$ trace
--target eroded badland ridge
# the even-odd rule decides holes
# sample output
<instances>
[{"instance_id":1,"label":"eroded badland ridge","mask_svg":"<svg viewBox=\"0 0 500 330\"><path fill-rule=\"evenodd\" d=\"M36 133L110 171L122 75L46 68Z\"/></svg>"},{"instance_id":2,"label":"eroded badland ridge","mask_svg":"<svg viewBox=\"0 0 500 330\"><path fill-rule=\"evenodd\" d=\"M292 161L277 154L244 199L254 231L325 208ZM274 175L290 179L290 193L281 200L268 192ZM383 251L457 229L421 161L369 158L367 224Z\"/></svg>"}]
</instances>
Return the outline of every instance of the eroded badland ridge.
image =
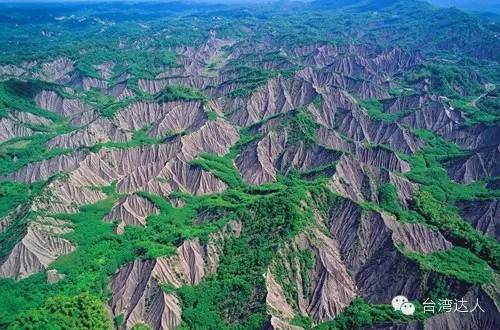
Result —
<instances>
[{"instance_id":1,"label":"eroded badland ridge","mask_svg":"<svg viewBox=\"0 0 500 330\"><path fill-rule=\"evenodd\" d=\"M261 329L500 329L499 303L500 229L500 30L494 19L486 21L454 9L438 9L417 1L317 1L307 4L288 2L255 6L194 5L179 3L2 6L0 56L0 328L141 329ZM463 313L423 311L426 298L477 301L483 311ZM392 309L391 298L402 294L416 304L416 314L408 316Z\"/></svg>"}]
</instances>

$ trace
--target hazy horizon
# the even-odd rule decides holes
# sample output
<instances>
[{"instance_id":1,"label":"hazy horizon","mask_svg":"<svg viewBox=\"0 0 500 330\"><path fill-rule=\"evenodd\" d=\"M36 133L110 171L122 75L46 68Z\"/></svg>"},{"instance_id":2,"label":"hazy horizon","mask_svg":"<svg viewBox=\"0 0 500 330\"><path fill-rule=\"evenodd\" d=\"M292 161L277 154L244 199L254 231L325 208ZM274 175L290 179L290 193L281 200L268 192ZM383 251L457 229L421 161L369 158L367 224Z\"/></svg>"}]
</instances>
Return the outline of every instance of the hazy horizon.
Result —
<instances>
[{"instance_id":1,"label":"hazy horizon","mask_svg":"<svg viewBox=\"0 0 500 330\"><path fill-rule=\"evenodd\" d=\"M174 2L203 3L224 4L233 3L231 4L240 3L254 3L263 2L268 3L281 1L279 0L0 0L0 3L22 3L26 4L31 3L88 3L111 2L125 2L129 3L148 2ZM481 0L477 1L469 0L421 0L419 1L428 2L439 7L455 7L472 11L491 11L499 13L500 11L500 3L496 0ZM305 2L311 2L315 0L292 0L290 1Z\"/></svg>"}]
</instances>

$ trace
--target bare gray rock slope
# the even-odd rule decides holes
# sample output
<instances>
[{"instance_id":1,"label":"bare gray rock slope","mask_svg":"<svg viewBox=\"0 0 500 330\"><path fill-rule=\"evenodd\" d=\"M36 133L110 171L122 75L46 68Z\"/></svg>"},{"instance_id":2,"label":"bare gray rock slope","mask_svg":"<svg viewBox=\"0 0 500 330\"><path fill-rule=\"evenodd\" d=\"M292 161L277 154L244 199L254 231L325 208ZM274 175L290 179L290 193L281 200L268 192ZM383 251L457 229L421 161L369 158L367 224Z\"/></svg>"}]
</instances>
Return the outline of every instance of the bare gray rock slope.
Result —
<instances>
[{"instance_id":1,"label":"bare gray rock slope","mask_svg":"<svg viewBox=\"0 0 500 330\"><path fill-rule=\"evenodd\" d=\"M117 203L106 217L105 219L109 221L118 221L117 233L122 234L124 230L123 227L126 225L131 225L146 226L146 218L150 215L158 214L159 212L158 208L152 203L146 199L134 194L124 198Z\"/></svg>"},{"instance_id":2,"label":"bare gray rock slope","mask_svg":"<svg viewBox=\"0 0 500 330\"><path fill-rule=\"evenodd\" d=\"M379 190L383 184L391 183L395 186L398 198L404 206L411 198L413 193L418 189L417 185L411 182L396 172L392 172L387 170L382 167L373 166L369 163L376 163L377 158L370 157L368 160L368 164L348 156L342 156L336 167L336 172L331 179L331 187L342 195L350 198L355 201L368 201L379 202ZM395 156L384 158L384 162L396 170L400 169L407 170L407 164ZM362 155L367 152L363 151Z\"/></svg>"},{"instance_id":3,"label":"bare gray rock slope","mask_svg":"<svg viewBox=\"0 0 500 330\"><path fill-rule=\"evenodd\" d=\"M139 191L147 191L167 197L172 191L183 191L195 194L202 194L220 192L226 189L226 185L219 179L198 167L189 165L189 161L204 153L225 154L238 139L238 133L234 127L222 120L206 122L200 129L188 135L177 138L165 144L128 149L103 149L97 153L78 153L66 156L62 156L31 164L3 178L30 183L48 178L58 172L69 172L67 176L51 182L46 188L47 194L35 200L34 207L51 212L75 212L78 206L95 202L104 198L105 194L91 187L106 186L117 180L117 191L125 193L133 193Z\"/></svg>"},{"instance_id":4,"label":"bare gray rock slope","mask_svg":"<svg viewBox=\"0 0 500 330\"><path fill-rule=\"evenodd\" d=\"M406 258L397 246L401 244L406 250L421 253L428 253L436 251L449 249L452 245L438 233L419 224L400 224L393 218L385 214L371 211L366 213L356 204L349 200L344 200L334 207L329 219L330 231L333 237L338 243L340 253L347 267L350 271L360 295L370 302L377 303L383 303L389 301L399 293L412 299L419 298L422 293L421 288L426 278L416 263Z\"/></svg>"},{"instance_id":5,"label":"bare gray rock slope","mask_svg":"<svg viewBox=\"0 0 500 330\"><path fill-rule=\"evenodd\" d=\"M129 329L139 323L144 323L155 329L175 329L181 324L181 310L179 298L173 293L165 293L159 285L167 284L177 288L183 285L194 285L199 283L203 277L216 271L225 239L239 236L242 226L236 222L231 222L221 231L210 235L207 245L203 245L196 241L186 241L177 249L175 254L169 257L163 257L152 260L137 260L120 268L110 281L110 287L112 295L109 304L114 315L124 315L124 328Z\"/></svg>"},{"instance_id":6,"label":"bare gray rock slope","mask_svg":"<svg viewBox=\"0 0 500 330\"><path fill-rule=\"evenodd\" d=\"M0 118L0 143L16 137L24 137L32 135L33 131L29 128L23 126L11 119L7 118Z\"/></svg>"},{"instance_id":7,"label":"bare gray rock slope","mask_svg":"<svg viewBox=\"0 0 500 330\"><path fill-rule=\"evenodd\" d=\"M38 217L27 224L26 225L21 238L5 258L0 265L0 277L6 277L13 278L17 280L24 278L47 268L57 257L71 252L76 248L68 241L60 236L72 230L67 227L67 223L53 218L45 217Z\"/></svg>"},{"instance_id":8,"label":"bare gray rock slope","mask_svg":"<svg viewBox=\"0 0 500 330\"><path fill-rule=\"evenodd\" d=\"M319 167L330 164L339 158L338 152L330 150L318 145L310 145L303 142L294 143L294 144L287 143L287 136L286 132L279 132L271 131L265 135L263 139L248 145L236 159L235 163L242 176L248 183L255 184L271 183L275 181L277 172L286 173L293 169L303 172Z\"/></svg>"},{"instance_id":9,"label":"bare gray rock slope","mask_svg":"<svg viewBox=\"0 0 500 330\"><path fill-rule=\"evenodd\" d=\"M494 237L498 240L500 237L500 201L496 200L481 200L477 201L462 201L459 205L461 216L468 221L478 230L484 233Z\"/></svg>"},{"instance_id":10,"label":"bare gray rock slope","mask_svg":"<svg viewBox=\"0 0 500 330\"><path fill-rule=\"evenodd\" d=\"M165 197L175 207L184 207L185 200L172 193L182 192L196 196L221 193L232 187L228 180L191 162L204 154L232 157L220 167L234 164L243 181L252 185L272 184L291 172L307 181L322 175L335 200L321 210L304 198L297 207L310 211L311 223L281 240L264 275L265 291L258 299L265 304L269 329L303 329L293 324L302 315L316 325L340 316L358 296L373 304L387 304L396 294L422 300L437 275L414 257L452 249L453 245L438 230L420 223L404 223L378 205L382 188L394 185L397 200L406 212L413 207L412 199L421 186L409 179L413 157L426 147L424 129L463 149L463 155L448 159L444 165L452 181L471 183L493 178L487 187L494 187L500 174L500 127L497 123L471 124L468 114L453 107L449 98L435 94L440 82L427 77L421 78L418 70L429 66L420 52L376 45L376 40L360 31L357 37L370 39L371 43L290 45L287 40L273 40L274 33L260 40L250 23L238 29L239 40L221 39L210 29L206 41L190 46L172 47L169 51L175 54L175 65L162 62L146 74L137 74L134 64L101 59L81 70L83 51L76 55L0 66L0 80L39 80L29 101L38 107L27 112L8 108L0 119L0 144L51 132L44 147L56 156L29 164L1 176L0 181L15 181L30 184L45 182L42 191L0 221L0 235L17 228L20 235L11 239L12 247L0 261L0 277L18 280L48 269L54 260L77 249L63 236L72 230L70 224L51 217L56 213L76 213L81 206L104 200L111 186L121 196L102 220L116 225L117 240L127 239L126 226L147 227L150 219L161 212L143 192ZM233 220L204 240L197 238L176 242L177 248L173 254L152 259L137 259L120 267L109 280L109 311L112 316L124 319L119 328L128 329L143 323L155 329L176 329L182 324L182 301L171 288L196 285L217 271L227 240L240 237L241 223ZM440 314L423 321L377 327L383 329L500 329L495 288L452 281L468 299L481 298L487 314ZM479 231L498 239L500 235L500 203L496 198L457 202L460 215ZM139 52L161 34L153 34L132 46ZM447 85L465 100L468 95L458 80ZM46 281L56 286L65 276L49 270ZM196 214L196 224L219 217L219 213ZM213 16L218 27L225 27L227 17ZM487 82L471 72L473 82L485 86ZM37 115L42 109L51 112L50 119ZM168 27L162 31L167 41L172 40ZM238 186L234 199L247 192ZM125 39L119 41L119 47L130 47ZM93 101L93 95L112 105ZM15 212L23 213L22 221L17 221ZM419 82L409 83L410 72ZM17 154L12 151L12 161L17 161ZM486 93L467 106L480 101ZM369 15L382 15L377 10Z\"/></svg>"},{"instance_id":11,"label":"bare gray rock slope","mask_svg":"<svg viewBox=\"0 0 500 330\"><path fill-rule=\"evenodd\" d=\"M355 203L348 199L341 198L327 219L316 213L318 223L325 223L329 228L328 235L319 228L310 229L299 235L279 251L266 275L267 295L266 301L272 318L273 327L277 329L294 328L290 323L297 315L308 315L315 324L330 320L340 313L359 295L371 303L383 303L391 300L394 295L401 294L420 299L424 292L420 290L428 280L428 275L420 269L419 265L405 256L404 251L426 254L449 249L453 246L438 232L433 231L422 224L399 223L389 215L372 211L364 211ZM313 261L307 263L308 258Z\"/></svg>"},{"instance_id":12,"label":"bare gray rock slope","mask_svg":"<svg viewBox=\"0 0 500 330\"><path fill-rule=\"evenodd\" d=\"M341 261L337 243L318 229L311 230L313 231L297 236L291 244L281 251L275 262L268 271L266 282L267 286L267 304L271 307L273 317L279 319L283 322L290 322L297 313L310 316L315 323L331 319L344 310L356 296L356 287L345 266ZM305 262L297 257L290 259L287 255L293 255L293 251L301 251L297 253L313 253L314 264L312 269L307 269L308 265L300 264ZM296 296L287 297L290 293L284 293L283 282L296 288ZM275 279L276 267L282 267L287 277ZM306 267L305 272L301 270ZM304 278L301 276L309 276Z\"/></svg>"}]
</instances>

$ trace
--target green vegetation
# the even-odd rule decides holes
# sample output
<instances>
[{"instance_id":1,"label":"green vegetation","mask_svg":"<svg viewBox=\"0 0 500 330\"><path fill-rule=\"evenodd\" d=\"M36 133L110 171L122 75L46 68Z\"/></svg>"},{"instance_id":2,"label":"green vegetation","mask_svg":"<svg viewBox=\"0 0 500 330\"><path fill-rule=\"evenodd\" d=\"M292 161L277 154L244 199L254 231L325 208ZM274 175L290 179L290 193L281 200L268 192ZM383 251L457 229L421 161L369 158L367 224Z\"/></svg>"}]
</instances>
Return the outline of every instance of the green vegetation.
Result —
<instances>
[{"instance_id":1,"label":"green vegetation","mask_svg":"<svg viewBox=\"0 0 500 330\"><path fill-rule=\"evenodd\" d=\"M392 306L388 305L381 305L369 304L360 298L356 298L345 310L332 321L328 321L321 324L314 328L320 330L342 330L359 329L376 325L391 323L397 324L402 323L407 323L416 320L423 320L432 315L422 313L422 308L418 308L418 302L413 302L416 306L416 313L412 316L406 316L400 312L394 310Z\"/></svg>"},{"instance_id":2,"label":"green vegetation","mask_svg":"<svg viewBox=\"0 0 500 330\"><path fill-rule=\"evenodd\" d=\"M407 79L410 83L414 83L425 78L432 79L432 87L435 94L449 97L458 98L467 93L466 95L479 95L483 90L483 88L477 78L479 78L476 71L465 65L450 64L449 62L441 61L440 62L426 63L417 68L417 70L408 75Z\"/></svg>"},{"instance_id":3,"label":"green vegetation","mask_svg":"<svg viewBox=\"0 0 500 330\"><path fill-rule=\"evenodd\" d=\"M291 144L295 144L303 140L306 144L313 144L316 140L316 132L319 126L314 120L312 114L304 108L300 108L291 112L285 120L283 125L287 127L288 134L288 138L287 142Z\"/></svg>"},{"instance_id":4,"label":"green vegetation","mask_svg":"<svg viewBox=\"0 0 500 330\"><path fill-rule=\"evenodd\" d=\"M71 75L71 94L63 89L64 84L40 82L23 75L22 80L0 81L0 118L10 117L11 111L25 111L50 120L50 125L25 124L36 133L31 137L11 139L0 144L0 177L31 163L75 151L47 148L47 141L76 128L68 126L68 119L37 107L33 97L42 90L51 90L70 98L78 98L109 119L133 102L206 101L213 97L230 119L246 101L226 98L246 98L273 78L289 79L304 65L327 75L310 78L355 95L351 84L365 83L362 70L353 69L354 74L342 75L336 64L313 62L346 56L344 45L361 48L353 53L375 57L380 48L390 52L395 47L416 56L418 65L392 72L391 63L375 83L394 97L427 91L465 114L468 125L499 123L499 95L493 84L499 81L497 27L455 10L434 10L418 2L362 1L343 9L342 2L318 1L311 3L280 2L278 10L267 4L243 8L177 3L168 6L153 4L99 4L43 7L25 11L1 4L0 63L25 67L31 60L36 72L46 63L64 55L74 61L76 69ZM240 141L224 156L201 154L189 164L209 172L227 184L225 192L197 197L180 191L164 197L144 192L136 193L158 207L160 213L148 217L146 227L126 226L122 236L115 233L117 224L102 219L124 195L116 192L117 183L104 187L92 187L108 196L95 204L82 206L77 213L53 215L67 222L73 230L64 236L78 248L49 265L66 276L59 283L49 284L43 271L21 280L0 279L0 329L53 329L108 328L123 325L124 314L109 320L104 305L109 300L109 279L120 266L133 260L170 256L187 238L206 242L210 235L234 220L242 223L242 233L225 241L217 272L204 277L199 285L178 288L162 283L161 290L178 296L182 304L182 328L207 329L259 329L269 319L264 275L271 265L291 305L296 308L297 287L291 280L300 274L305 297L310 296L310 272L315 266L315 253L290 246L298 233L307 234L316 223L316 211L325 219L340 198L328 189L324 173L334 173L335 161L300 173L293 169L285 175L278 173L278 183L256 186L245 184L233 162L242 148L264 136L268 118L240 130ZM446 291L451 277L464 286L491 283L499 268L500 252L498 241L480 233L460 217L455 202L500 197L500 191L486 188L484 181L465 185L450 181L443 163L465 155L461 149L426 130L413 131L425 143L421 150L412 155L399 155L411 165L411 171L401 175L421 185L407 209L399 203L394 184L381 184L378 193L379 203L360 203L363 209L393 213L399 221L419 222L439 231L456 246L449 250L423 255L402 251L438 282L432 294ZM319 325L317 329L351 329L421 320L430 317L419 312L411 318L394 311L391 306L370 304L358 298L333 320ZM272 129L287 130L289 145L303 143L305 147L315 147L318 125L309 111L302 107L278 116L282 125ZM188 71L170 69L189 62L215 83L203 91L182 84L169 86L153 96L138 88L138 79L155 79L167 73L176 82L192 74ZM0 182L0 218L39 195L44 183L30 184ZM125 83L135 96L119 101L99 89L85 91L78 87L83 76L103 79L94 66L108 62L113 66L108 86ZM21 238L31 220L43 211L27 210L0 235L0 261ZM163 143L170 136L151 138L147 126L133 133L131 141L102 143L82 150L94 152L105 148L129 148ZM384 112L384 100L359 100L371 118L393 123L414 109L393 113ZM291 323L307 329L314 328L311 318L298 314ZM294 93L306 91L301 84L309 78L283 81ZM318 94L311 104L320 108L325 101ZM299 269L286 270L284 264L298 261ZM208 120L218 120L218 113L206 109ZM212 46L225 40L237 42L221 48ZM332 45L335 49L310 50L318 45ZM137 324L135 330L149 329L146 325ZM272 92L264 102L275 102ZM372 63L386 61L381 56ZM159 176L159 183L170 180Z\"/></svg>"},{"instance_id":5,"label":"green vegetation","mask_svg":"<svg viewBox=\"0 0 500 330\"><path fill-rule=\"evenodd\" d=\"M470 97L466 99L461 98L457 99L450 99L450 105L455 109L460 111L465 114L467 120L467 124L471 126L481 123L493 124L500 122L500 98L493 93L486 93L476 97ZM487 96L491 94L491 98Z\"/></svg>"},{"instance_id":6,"label":"green vegetation","mask_svg":"<svg viewBox=\"0 0 500 330\"><path fill-rule=\"evenodd\" d=\"M313 105L317 108L321 108L323 101L323 99L321 95L319 93L314 99L312 103L313 103Z\"/></svg>"},{"instance_id":7,"label":"green vegetation","mask_svg":"<svg viewBox=\"0 0 500 330\"><path fill-rule=\"evenodd\" d=\"M407 83L413 84L424 79L431 80L432 93L436 95L447 97L450 106L464 113L467 120L468 125L475 125L479 123L485 123L490 124L499 122L500 118L498 92L495 87L491 82L495 82L499 80L498 70L491 67L472 60L452 61L441 60L436 62L424 64L406 76ZM484 80L489 81L485 85Z\"/></svg>"},{"instance_id":8,"label":"green vegetation","mask_svg":"<svg viewBox=\"0 0 500 330\"><path fill-rule=\"evenodd\" d=\"M70 297L64 296L57 296L50 298L40 307L32 310L22 315L9 325L8 329L70 329L112 329L112 324L109 318L108 313L103 304L103 302L96 297L85 293Z\"/></svg>"},{"instance_id":9,"label":"green vegetation","mask_svg":"<svg viewBox=\"0 0 500 330\"><path fill-rule=\"evenodd\" d=\"M406 114L405 112L391 113L387 113L383 111L383 104L379 101L375 99L370 100L363 100L359 101L360 105L367 110L368 114L371 118L388 122L394 122Z\"/></svg>"},{"instance_id":10,"label":"green vegetation","mask_svg":"<svg viewBox=\"0 0 500 330\"><path fill-rule=\"evenodd\" d=\"M30 163L52 158L59 155L72 152L73 150L69 149L55 148L48 150L44 145L55 135L49 134L39 134L29 137L12 139L0 145L0 175L11 173Z\"/></svg>"},{"instance_id":11,"label":"green vegetation","mask_svg":"<svg viewBox=\"0 0 500 330\"><path fill-rule=\"evenodd\" d=\"M266 312L264 275L269 264L273 260L280 243L294 236L304 228L312 219L311 215L300 208L300 201L306 198L306 184L296 179L284 181L286 188L269 196L258 197L237 209L236 219L240 219L242 223L242 231L240 237L228 240L217 273L203 281L196 287L183 287L177 290L183 302L183 319L188 328L227 328L226 324L234 327L257 328L261 325L267 317Z\"/></svg>"},{"instance_id":12,"label":"green vegetation","mask_svg":"<svg viewBox=\"0 0 500 330\"><path fill-rule=\"evenodd\" d=\"M11 250L20 239L26 230L26 224L31 216L31 214L21 216L17 215L13 217L8 216L10 212L17 214L16 207L23 205L31 201L33 197L37 195L43 186L43 184L39 183L32 185L10 181L0 182L0 218L3 220L8 222L14 220L11 225L7 226L4 231L0 231L0 260L2 260Z\"/></svg>"},{"instance_id":13,"label":"green vegetation","mask_svg":"<svg viewBox=\"0 0 500 330\"><path fill-rule=\"evenodd\" d=\"M422 266L424 270L438 272L448 277L452 277L471 284L480 284L493 282L493 273L485 261L479 258L467 249L459 247L455 247L445 251L439 251L424 255L415 253L405 253L408 257L417 261Z\"/></svg>"},{"instance_id":14,"label":"green vegetation","mask_svg":"<svg viewBox=\"0 0 500 330\"><path fill-rule=\"evenodd\" d=\"M309 250L301 250L293 245L289 250L281 251L275 259L274 263L277 282L282 285L288 303L298 311L297 298L298 296L297 287L295 280L299 275L302 280L302 286L304 298L308 299L310 296L310 273L314 266L315 262L315 257L313 251ZM285 263L291 266L291 274L285 267ZM297 261L301 268L298 271L294 266ZM301 273L297 275L297 271Z\"/></svg>"},{"instance_id":15,"label":"green vegetation","mask_svg":"<svg viewBox=\"0 0 500 330\"><path fill-rule=\"evenodd\" d=\"M89 148L93 152L98 152L102 147L111 148L125 149L138 147L148 145L152 145L161 143L164 139L168 137L158 138L153 138L148 135L149 128L151 127L147 126L143 128L134 132L133 132L131 140L127 142L108 142L95 145Z\"/></svg>"},{"instance_id":16,"label":"green vegetation","mask_svg":"<svg viewBox=\"0 0 500 330\"><path fill-rule=\"evenodd\" d=\"M49 140L57 135L65 133L70 130L66 121L55 113L38 108L33 101L34 96L43 89L50 89L54 87L51 84L32 81L25 82L12 80L4 82L0 82L0 116L7 116L9 112L14 110L19 111L28 112L47 119L53 122L48 126L44 126L29 124L25 125L36 132L33 136L14 138L0 144L0 175L11 173L15 171L29 163L51 158L62 154L71 152L73 150L58 148L48 149L45 145Z\"/></svg>"},{"instance_id":17,"label":"green vegetation","mask_svg":"<svg viewBox=\"0 0 500 330\"><path fill-rule=\"evenodd\" d=\"M467 248L486 261L492 267L497 271L500 266L500 244L492 238L477 231L468 223L461 219L455 210L436 199L429 193L425 191L420 191L415 198L417 211L425 217L427 223L436 227L454 244L458 246L462 246Z\"/></svg>"},{"instance_id":18,"label":"green vegetation","mask_svg":"<svg viewBox=\"0 0 500 330\"><path fill-rule=\"evenodd\" d=\"M413 210L409 210L405 208L403 208L398 199L395 186L390 183L380 185L378 193L379 201L379 205L383 210L391 213L397 216L399 221L410 222L425 222L424 218L420 214Z\"/></svg>"},{"instance_id":19,"label":"green vegetation","mask_svg":"<svg viewBox=\"0 0 500 330\"><path fill-rule=\"evenodd\" d=\"M310 317L300 314L298 314L291 320L290 324L293 325L301 327L306 330L308 330L312 328L313 326L313 322L310 318Z\"/></svg>"},{"instance_id":20,"label":"green vegetation","mask_svg":"<svg viewBox=\"0 0 500 330\"><path fill-rule=\"evenodd\" d=\"M51 89L56 88L49 84L30 80L25 82L16 80L8 80L10 81L0 82L0 110L4 117L7 113L7 109L28 112L48 119L56 122L62 119L56 114L52 112L38 108L34 103L33 99L37 93L44 89Z\"/></svg>"},{"instance_id":21,"label":"green vegetation","mask_svg":"<svg viewBox=\"0 0 500 330\"><path fill-rule=\"evenodd\" d=\"M226 183L230 187L234 188L243 186L243 182L237 170L234 165L233 160L227 156L223 157L209 154L205 154L200 156L196 159L190 162L190 164L195 166L199 166L205 170L212 173Z\"/></svg>"},{"instance_id":22,"label":"green vegetation","mask_svg":"<svg viewBox=\"0 0 500 330\"><path fill-rule=\"evenodd\" d=\"M83 101L94 109L95 109L103 116L108 118L112 118L116 112L124 108L131 103L131 100L125 99L118 101L112 96L106 95L100 91L96 89L92 89L85 92L85 96L83 97Z\"/></svg>"},{"instance_id":23,"label":"green vegetation","mask_svg":"<svg viewBox=\"0 0 500 330\"><path fill-rule=\"evenodd\" d=\"M238 83L243 85L245 87L241 87L229 93L229 97L245 97L250 95L254 90L263 85L270 79L276 77L277 73L269 70L258 68L251 67L247 66L241 66L235 65L232 71L236 77L227 83Z\"/></svg>"},{"instance_id":24,"label":"green vegetation","mask_svg":"<svg viewBox=\"0 0 500 330\"><path fill-rule=\"evenodd\" d=\"M202 101L206 99L206 96L200 91L184 85L169 85L157 95L156 94L155 100L158 102L166 102L183 100L188 101Z\"/></svg>"},{"instance_id":25,"label":"green vegetation","mask_svg":"<svg viewBox=\"0 0 500 330\"><path fill-rule=\"evenodd\" d=\"M77 68L83 75L99 79L103 79L96 71L94 65L100 65L104 63L115 63L113 70L116 74L112 77L112 81L122 73L125 72L130 74L135 77L140 78L152 79L164 69L177 66L177 55L173 52L169 50L152 52L154 51L131 49L120 49L118 50L114 47L107 45L104 47L93 47L80 58L76 64Z\"/></svg>"},{"instance_id":26,"label":"green vegetation","mask_svg":"<svg viewBox=\"0 0 500 330\"><path fill-rule=\"evenodd\" d=\"M137 258L153 258L173 253L180 242L197 237L205 241L209 234L221 228L229 219L222 217L217 221L203 224L194 224L194 218L199 211L222 210L233 205L234 197L217 195L200 197L181 196L187 200L184 208L174 208L171 203L159 196L143 193L142 196L151 200L160 210L160 214L148 218L147 228L128 226L123 235L114 234L115 224L103 222L103 218L121 196L114 191L113 185L102 190L109 194L108 198L91 205L82 206L79 213L55 215L60 219L68 221L74 230L65 236L78 248L73 252L57 259L51 266L67 276L57 284L46 284L46 274L39 273L17 282L10 279L0 279L0 289L3 293L0 297L0 328L12 323L17 316L39 308L50 297L62 295L71 296L86 292L107 300L109 277L122 265ZM11 237L22 237L20 233L7 232ZM12 230L23 230L22 226L11 226ZM6 244L1 243L2 248L8 248Z\"/></svg>"},{"instance_id":27,"label":"green vegetation","mask_svg":"<svg viewBox=\"0 0 500 330\"><path fill-rule=\"evenodd\" d=\"M380 206L386 210L397 215L402 220L423 222L438 229L455 245L467 248L475 254L483 259L496 270L500 265L500 245L492 238L477 231L468 223L460 218L454 204L458 201L485 198L498 197L498 192L489 190L480 182L465 185L459 184L450 180L445 170L441 167L440 162L454 157L461 156L462 152L457 146L446 141L427 131L419 130L417 134L425 143L424 148L410 157L401 156L409 161L411 165L411 171L405 174L409 179L422 185L421 189L414 197L413 210L403 210L397 201L394 187L387 185L381 186L379 193L381 201ZM462 274L453 273L461 278L465 278ZM472 256L464 255L468 260L472 260Z\"/></svg>"},{"instance_id":28,"label":"green vegetation","mask_svg":"<svg viewBox=\"0 0 500 330\"><path fill-rule=\"evenodd\" d=\"M450 160L464 155L457 145L448 142L429 131L423 130L416 130L415 132L419 138L423 140L425 144L423 148L410 157L401 153L400 157L409 162L411 166L411 171L405 174L410 180L423 185L423 190L431 193L434 197L443 202L447 202L453 205L456 201L463 200L470 200L480 198L485 198L498 196L498 192L492 191L484 187L484 183L479 182L468 184L461 184L451 181L446 171L441 165L442 162Z\"/></svg>"},{"instance_id":29,"label":"green vegetation","mask_svg":"<svg viewBox=\"0 0 500 330\"><path fill-rule=\"evenodd\" d=\"M212 111L211 111L207 112L207 114L208 120L213 121L217 120L218 116L216 112Z\"/></svg>"},{"instance_id":30,"label":"green vegetation","mask_svg":"<svg viewBox=\"0 0 500 330\"><path fill-rule=\"evenodd\" d=\"M32 192L29 186L26 184L13 181L5 181L0 183L0 217L4 217L13 209L18 205L26 203L30 198Z\"/></svg>"}]
</instances>

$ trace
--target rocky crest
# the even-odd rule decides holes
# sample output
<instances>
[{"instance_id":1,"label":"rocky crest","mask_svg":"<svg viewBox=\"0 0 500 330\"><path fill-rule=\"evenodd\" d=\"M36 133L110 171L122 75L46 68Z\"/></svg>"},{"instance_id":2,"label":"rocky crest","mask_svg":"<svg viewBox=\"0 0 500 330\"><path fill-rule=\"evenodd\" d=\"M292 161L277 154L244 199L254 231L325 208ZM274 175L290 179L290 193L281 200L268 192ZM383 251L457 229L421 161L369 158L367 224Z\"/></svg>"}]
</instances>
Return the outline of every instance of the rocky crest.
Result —
<instances>
[{"instance_id":1,"label":"rocky crest","mask_svg":"<svg viewBox=\"0 0 500 330\"><path fill-rule=\"evenodd\" d=\"M210 235L207 245L202 245L197 241L186 241L178 247L175 254L170 257L163 257L152 260L137 260L120 268L116 274L111 278L110 285L112 296L109 304L114 315L123 315L125 328L132 328L135 324L144 323L155 329L174 329L181 324L181 309L179 300L174 293L166 293L161 289L161 285L169 285L175 288L185 285L194 285L199 283L203 277L216 271L220 254L225 240L231 237L238 237L242 226L236 222L230 222L222 231Z\"/></svg>"}]
</instances>

